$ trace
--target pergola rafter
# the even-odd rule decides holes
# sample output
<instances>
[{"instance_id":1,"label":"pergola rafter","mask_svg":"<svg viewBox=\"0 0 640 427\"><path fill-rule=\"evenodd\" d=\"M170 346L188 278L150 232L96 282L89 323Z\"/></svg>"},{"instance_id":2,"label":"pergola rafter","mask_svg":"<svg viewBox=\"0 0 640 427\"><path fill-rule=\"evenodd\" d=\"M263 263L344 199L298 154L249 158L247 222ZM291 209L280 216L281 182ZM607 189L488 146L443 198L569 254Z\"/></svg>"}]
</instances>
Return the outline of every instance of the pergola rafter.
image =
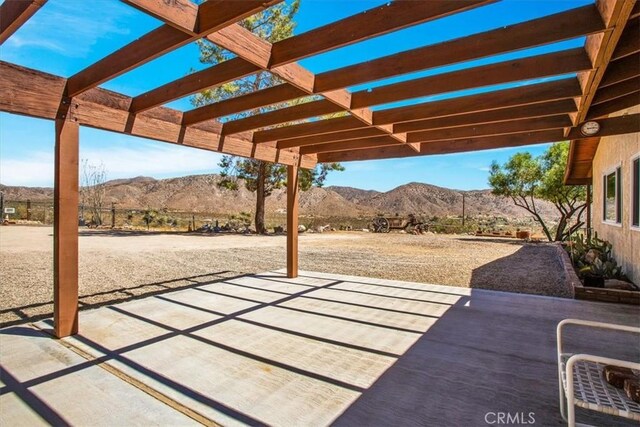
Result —
<instances>
[{"instance_id":1,"label":"pergola rafter","mask_svg":"<svg viewBox=\"0 0 640 427\"><path fill-rule=\"evenodd\" d=\"M32 16L45 4L47 0L6 0L0 7L0 46Z\"/></svg>"},{"instance_id":2,"label":"pergola rafter","mask_svg":"<svg viewBox=\"0 0 640 427\"><path fill-rule=\"evenodd\" d=\"M618 37L617 44L608 42L614 46L609 48L610 59L602 64L599 83L592 93L588 102L583 102L580 110L587 120L597 120L602 124L602 119L612 114L640 104L640 48L638 41L638 19L640 19L640 8L637 2L629 9L629 4L622 8L619 4L617 9L610 4L608 10L611 15L617 10L619 16L628 13L629 19ZM569 158L565 174L565 183L575 185L590 184L592 179L592 161L596 152L602 132L596 137L586 138L574 129L568 130L567 138L572 139L569 152ZM615 123L621 125L629 121L617 117ZM632 115L630 119L638 120L637 115Z\"/></svg>"},{"instance_id":3,"label":"pergola rafter","mask_svg":"<svg viewBox=\"0 0 640 427\"><path fill-rule=\"evenodd\" d=\"M599 32L605 30L600 14L595 6L591 5L546 17L498 29L408 51L322 73L317 76L316 87L318 91L332 90L342 87L346 87L423 70L533 47Z\"/></svg>"},{"instance_id":4,"label":"pergola rafter","mask_svg":"<svg viewBox=\"0 0 640 427\"><path fill-rule=\"evenodd\" d=\"M131 112L138 113L167 103L180 98L232 81L236 80L257 72L259 68L239 58L234 58L203 70L193 73L137 96L132 99Z\"/></svg>"},{"instance_id":5,"label":"pergola rafter","mask_svg":"<svg viewBox=\"0 0 640 427\"><path fill-rule=\"evenodd\" d=\"M496 0L431 1L399 0L274 43L262 39L239 24L245 18L283 0L209 0L198 5L190 0L121 0L163 22L160 26L67 79L0 61L0 110L56 121L55 227L55 332L60 337L77 332L77 182L79 126L87 126L217 152L288 165L288 276L297 276L297 169L313 167L319 162L339 162L441 154L552 142L572 138L566 182L583 184L590 179L589 156L593 156L600 137L640 131L640 114L612 117L608 115L640 103L640 8L635 0L595 0L595 4L346 66L339 66L316 75L295 61L488 4ZM182 46L203 38L235 54L234 58L183 77L133 97L102 89L97 86ZM281 79L282 84L183 112L163 106L174 100L260 72L269 72ZM5 42L46 0L6 0L0 7L0 43ZM585 47L560 50L549 48L546 53L495 62L492 57L581 37L586 37ZM387 83L352 93L349 87L457 64L457 70ZM597 137L584 138L579 129L583 121L597 119L601 127ZM269 106L269 111L221 123L217 119ZM484 64L465 68L464 62L489 58ZM425 101L418 98L434 96L439 100Z\"/></svg>"},{"instance_id":6,"label":"pergola rafter","mask_svg":"<svg viewBox=\"0 0 640 427\"><path fill-rule=\"evenodd\" d=\"M188 31L180 25L176 25L176 21L182 23L187 18L192 21L194 10L191 6L186 7L185 0L176 3L170 7L169 3L146 0L123 0L127 3L135 5L143 10L152 10L154 16L163 19L168 15L176 18L170 20L174 25L165 24L120 49L72 76L67 81L67 96L73 97L106 81L114 78L134 68L144 64L162 55L197 40L264 9L273 4L281 2L283 0L244 0L240 2L232 0L222 0L208 1L197 7L195 30Z\"/></svg>"}]
</instances>

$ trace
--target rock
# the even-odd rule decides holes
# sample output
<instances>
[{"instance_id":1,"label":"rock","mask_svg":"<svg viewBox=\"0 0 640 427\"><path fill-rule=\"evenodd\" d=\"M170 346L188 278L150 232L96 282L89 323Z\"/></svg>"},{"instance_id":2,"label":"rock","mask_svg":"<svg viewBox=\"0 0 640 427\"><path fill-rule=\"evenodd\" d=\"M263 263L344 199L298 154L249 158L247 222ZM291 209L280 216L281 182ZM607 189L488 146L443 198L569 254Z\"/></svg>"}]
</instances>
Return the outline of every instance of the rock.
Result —
<instances>
[{"instance_id":1,"label":"rock","mask_svg":"<svg viewBox=\"0 0 640 427\"><path fill-rule=\"evenodd\" d=\"M298 226L298 232L302 233L306 231L308 229L303 225L302 224Z\"/></svg>"},{"instance_id":2,"label":"rock","mask_svg":"<svg viewBox=\"0 0 640 427\"><path fill-rule=\"evenodd\" d=\"M595 249L590 249L585 255L585 261L590 264L594 263L596 259L598 259L600 255L600 251L599 251Z\"/></svg>"},{"instance_id":3,"label":"rock","mask_svg":"<svg viewBox=\"0 0 640 427\"><path fill-rule=\"evenodd\" d=\"M609 280L605 280L605 284L604 287L609 289L630 290L635 290L635 288L632 284L625 281L614 279L607 279Z\"/></svg>"},{"instance_id":4,"label":"rock","mask_svg":"<svg viewBox=\"0 0 640 427\"><path fill-rule=\"evenodd\" d=\"M364 228L360 231L364 232L368 232L366 233L370 232L370 230L366 228Z\"/></svg>"}]
</instances>

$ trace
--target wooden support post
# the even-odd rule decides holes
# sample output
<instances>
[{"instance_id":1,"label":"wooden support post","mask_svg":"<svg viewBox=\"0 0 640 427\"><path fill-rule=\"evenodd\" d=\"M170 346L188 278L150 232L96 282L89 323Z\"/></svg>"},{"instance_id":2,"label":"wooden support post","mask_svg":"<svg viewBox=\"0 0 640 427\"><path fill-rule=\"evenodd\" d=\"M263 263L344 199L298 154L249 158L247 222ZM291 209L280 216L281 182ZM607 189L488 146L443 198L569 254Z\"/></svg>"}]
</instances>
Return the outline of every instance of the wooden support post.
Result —
<instances>
[{"instance_id":1,"label":"wooden support post","mask_svg":"<svg viewBox=\"0 0 640 427\"><path fill-rule=\"evenodd\" d=\"M287 166L287 251L287 278L296 278L298 275L298 213L299 203L298 168L294 166Z\"/></svg>"},{"instance_id":2,"label":"wooden support post","mask_svg":"<svg viewBox=\"0 0 640 427\"><path fill-rule=\"evenodd\" d=\"M54 334L60 338L78 333L78 187L79 125L74 121L59 117L55 122L56 135L55 144L54 212Z\"/></svg>"},{"instance_id":3,"label":"wooden support post","mask_svg":"<svg viewBox=\"0 0 640 427\"><path fill-rule=\"evenodd\" d=\"M589 241L591 238L591 229L592 225L591 218L591 185L587 183L586 190L586 236Z\"/></svg>"}]
</instances>

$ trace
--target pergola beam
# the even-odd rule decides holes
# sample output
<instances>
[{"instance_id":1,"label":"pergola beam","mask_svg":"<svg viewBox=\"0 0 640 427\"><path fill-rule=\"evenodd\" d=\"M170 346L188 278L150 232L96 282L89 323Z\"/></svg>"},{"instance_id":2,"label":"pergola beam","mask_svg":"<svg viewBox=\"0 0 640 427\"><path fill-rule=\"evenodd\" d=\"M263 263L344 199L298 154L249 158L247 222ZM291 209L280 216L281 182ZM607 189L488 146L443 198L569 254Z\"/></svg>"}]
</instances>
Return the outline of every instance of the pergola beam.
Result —
<instances>
[{"instance_id":1,"label":"pergola beam","mask_svg":"<svg viewBox=\"0 0 640 427\"><path fill-rule=\"evenodd\" d=\"M289 63L277 67L269 68L270 57L272 45L238 25L233 25L208 36L209 40L272 73L309 94L314 94L315 75L296 63ZM372 119L373 113L369 108L351 109L351 93L345 89L340 88L320 93L327 101L334 104L337 109L331 112L346 111L359 120L367 125L373 125ZM241 124L233 125L234 121L227 122L225 126L229 132L240 132L236 129L242 129L246 131L277 124L278 123L270 123L266 120L246 121L248 119L240 119L245 121ZM393 138L403 143L407 143L404 136L395 134L386 126L376 126ZM418 147L412 144L408 144L412 149L417 151ZM283 116L290 114L284 111ZM314 116L308 114L307 118ZM260 126L252 124L257 122ZM293 110L297 113L300 110ZM274 115L270 117L280 117Z\"/></svg>"},{"instance_id":2,"label":"pergola beam","mask_svg":"<svg viewBox=\"0 0 640 427\"><path fill-rule=\"evenodd\" d=\"M198 31L198 6L190 0L173 0L169 1L147 0L120 0L125 3L142 11L170 25L179 30L195 36Z\"/></svg>"},{"instance_id":3,"label":"pergola beam","mask_svg":"<svg viewBox=\"0 0 640 427\"><path fill-rule=\"evenodd\" d=\"M349 151L337 151L318 153L318 162L326 163L331 162L341 162L363 160L369 160L439 154L444 154L500 148L561 141L566 139L562 129L553 129L549 130L535 131L504 135L476 137L458 140L449 140L420 143L420 154L407 150L405 146L392 145L375 148L365 146L358 148L354 148ZM623 116L598 120L601 127L597 137L634 133L640 131L640 114L632 114ZM569 131L568 139L584 138L580 132L580 126L576 126Z\"/></svg>"},{"instance_id":4,"label":"pergola beam","mask_svg":"<svg viewBox=\"0 0 640 427\"><path fill-rule=\"evenodd\" d=\"M583 48L577 48L543 55L519 59L432 76L355 92L351 98L351 109L364 108L369 106L447 92L497 84L564 74L591 69L591 63ZM233 98L184 113L190 119L186 124L204 121L210 118L217 117L292 99L303 96L304 92L292 90L290 85L284 84L273 88L264 89L241 97L242 109L237 108L227 109L226 106L234 102Z\"/></svg>"},{"instance_id":5,"label":"pergola beam","mask_svg":"<svg viewBox=\"0 0 640 427\"><path fill-rule=\"evenodd\" d=\"M520 120L541 117L566 113L572 113L577 111L577 107L573 99L558 100L533 104L476 112L440 117L430 118L414 121L396 124L394 127L396 132L412 132L424 130L429 130L451 128L474 125L481 125L491 123L496 123L515 120Z\"/></svg>"},{"instance_id":6,"label":"pergola beam","mask_svg":"<svg viewBox=\"0 0 640 427\"><path fill-rule=\"evenodd\" d=\"M309 146L307 145L325 144L331 142L343 141L367 138L381 136L385 136L386 133L374 127L369 127L357 129L347 130L339 132L301 137L280 141L276 144L279 149Z\"/></svg>"},{"instance_id":7,"label":"pergola beam","mask_svg":"<svg viewBox=\"0 0 640 427\"><path fill-rule=\"evenodd\" d=\"M479 85L487 85L560 74L590 69L591 65L581 49L576 49L561 53L557 53L481 67L472 72L467 70L426 78L353 94L349 103L349 93L340 94L343 107L369 126L371 113L366 106L447 91L460 90L476 86L477 75L483 76ZM481 56L534 46L603 30L604 26L596 6L587 6L525 23L464 38L399 54L413 57L420 56L417 61L432 60L431 55L416 55L424 49L438 49L444 56L451 54L448 43L454 43L475 46L467 53L473 56L460 59L471 59L486 49ZM259 66L268 69L310 93L320 93L326 96L327 91L344 91L344 85L332 87L322 86L317 76L308 76L303 79L305 85L300 85L299 80L290 77L305 73L295 64L273 62L274 46L259 40L254 40L250 34L237 26L232 26L209 36L210 40L232 51ZM394 56L386 58L394 70L405 65ZM389 132L391 136L402 142L407 140L400 135ZM247 43L256 48L249 54L243 44ZM524 33L524 37L520 35L515 39L507 37L512 33ZM305 34L284 40L289 44ZM578 20L579 24L567 25L571 18ZM363 67L368 70L372 64L364 63ZM372 124L385 132L384 127ZM470 37L475 37L472 44ZM444 60L439 66L448 62Z\"/></svg>"},{"instance_id":8,"label":"pergola beam","mask_svg":"<svg viewBox=\"0 0 640 427\"><path fill-rule=\"evenodd\" d=\"M191 74L184 77L142 94L133 98L131 109L132 113L138 113L186 96L247 76L260 70L258 67L240 58L233 58L208 68Z\"/></svg>"},{"instance_id":9,"label":"pergola beam","mask_svg":"<svg viewBox=\"0 0 640 427\"><path fill-rule=\"evenodd\" d=\"M387 134L393 134L397 129L390 130L384 126L408 121L419 120L425 117L437 117L516 106L576 97L582 95L580 85L574 77L555 81L496 91L483 94L461 97L409 106L377 111L373 113L373 125L382 130ZM223 133L227 135L261 128L336 112L343 111L340 107L327 101L313 101L311 102L225 123Z\"/></svg>"},{"instance_id":10,"label":"pergola beam","mask_svg":"<svg viewBox=\"0 0 640 427\"><path fill-rule=\"evenodd\" d=\"M634 133L640 132L640 113L630 114L598 120L597 121L600 125L600 129L596 137L603 137L607 136ZM568 139L579 139L584 137L580 131L580 127L578 126L571 129L568 135Z\"/></svg>"},{"instance_id":11,"label":"pergola beam","mask_svg":"<svg viewBox=\"0 0 640 427\"><path fill-rule=\"evenodd\" d=\"M218 118L243 112L270 105L276 104L305 96L307 93L296 87L288 83L284 83L279 85L263 89L259 91L250 93L199 107L184 113L183 122L187 126L203 122L214 118Z\"/></svg>"},{"instance_id":12,"label":"pergola beam","mask_svg":"<svg viewBox=\"0 0 640 427\"><path fill-rule=\"evenodd\" d=\"M497 0L471 0L418 2L413 0L398 0L360 13L273 44L269 64L270 68L276 67L367 39L456 13L485 4L494 2Z\"/></svg>"},{"instance_id":13,"label":"pergola beam","mask_svg":"<svg viewBox=\"0 0 640 427\"><path fill-rule=\"evenodd\" d=\"M482 150L504 147L510 147L558 141L562 139L562 130L550 130L544 131L494 137L475 138L453 141L440 141L421 144L420 153L414 152L401 145L387 146L376 148L364 148L341 152L330 152L318 154L318 161L323 163L381 159L422 156L427 155L456 153L460 152Z\"/></svg>"},{"instance_id":14,"label":"pergola beam","mask_svg":"<svg viewBox=\"0 0 640 427\"><path fill-rule=\"evenodd\" d=\"M589 5L550 16L502 28L404 52L322 73L316 76L315 88L316 92L328 91L427 69L537 46L560 41L602 31L605 29L600 14L595 6Z\"/></svg>"},{"instance_id":15,"label":"pergola beam","mask_svg":"<svg viewBox=\"0 0 640 427\"><path fill-rule=\"evenodd\" d=\"M408 122L400 123L393 125L395 133L404 133L424 130L450 128L478 124L493 123L563 114L573 113L578 110L573 99L563 99L554 101L476 112L441 117L429 118ZM375 136L376 128L368 127L358 120L350 116L293 125L255 132L253 136L254 142L259 143L278 141L278 148L287 148L348 139L357 136L367 137Z\"/></svg>"},{"instance_id":16,"label":"pergola beam","mask_svg":"<svg viewBox=\"0 0 640 427\"><path fill-rule=\"evenodd\" d=\"M593 64L593 70L577 74L583 89L583 94L578 101L578 112L573 118L573 124L581 123L586 117L596 92L599 87L617 44L625 28L636 0L597 0L596 5L608 31L600 34L589 35L585 42L585 49L589 55ZM565 135L570 131L567 127Z\"/></svg>"},{"instance_id":17,"label":"pergola beam","mask_svg":"<svg viewBox=\"0 0 640 427\"><path fill-rule=\"evenodd\" d=\"M26 22L45 4L47 0L6 0L0 7L0 46Z\"/></svg>"},{"instance_id":18,"label":"pergola beam","mask_svg":"<svg viewBox=\"0 0 640 427\"><path fill-rule=\"evenodd\" d=\"M328 134L341 131L368 127L365 123L350 115L349 116L334 118L312 122L298 124L254 132L253 137L253 142L257 144L313 135Z\"/></svg>"},{"instance_id":19,"label":"pergola beam","mask_svg":"<svg viewBox=\"0 0 640 427\"><path fill-rule=\"evenodd\" d=\"M472 95L384 110L374 112L374 124L393 124L418 120L428 117L438 117L517 106L570 98L581 96L582 92L578 80L572 77L554 81Z\"/></svg>"},{"instance_id":20,"label":"pergola beam","mask_svg":"<svg viewBox=\"0 0 640 427\"><path fill-rule=\"evenodd\" d=\"M634 54L612 62L608 66L605 74L599 85L598 89L601 89L605 87L619 83L626 80L640 76L640 53Z\"/></svg>"},{"instance_id":21,"label":"pergola beam","mask_svg":"<svg viewBox=\"0 0 640 427\"><path fill-rule=\"evenodd\" d=\"M624 96L613 99L591 107L586 117L586 120L590 120L605 117L615 112L638 105L640 104L640 88L636 91Z\"/></svg>"},{"instance_id":22,"label":"pergola beam","mask_svg":"<svg viewBox=\"0 0 640 427\"><path fill-rule=\"evenodd\" d=\"M613 61L623 58L632 54L640 52L640 16L628 22L616 47L611 59Z\"/></svg>"},{"instance_id":23,"label":"pergola beam","mask_svg":"<svg viewBox=\"0 0 640 427\"><path fill-rule=\"evenodd\" d=\"M341 107L325 99L312 101L293 106L272 111L265 113L227 122L223 126L223 135L230 135L251 130L275 125L339 112L343 110Z\"/></svg>"},{"instance_id":24,"label":"pergola beam","mask_svg":"<svg viewBox=\"0 0 640 427\"><path fill-rule=\"evenodd\" d=\"M283 0L245 0L241 1L229 0L207 1L198 7L198 18L197 33L187 32L176 22L182 22L185 15L191 13L178 6L181 2L171 3L172 12L163 6L158 6L163 10L161 15L157 8L151 8L151 14L158 17L169 18L173 25L165 24L79 72L68 79L67 95L71 97L76 96L83 92L171 51L221 29ZM145 6L158 5L156 1L130 1L140 8L146 10Z\"/></svg>"},{"instance_id":25,"label":"pergola beam","mask_svg":"<svg viewBox=\"0 0 640 427\"><path fill-rule=\"evenodd\" d=\"M210 122L188 127L182 125L182 112L161 106L139 114L133 114L128 111L133 98L99 88L94 88L71 100L74 117L78 124L105 130L228 154L308 168L314 167L316 163L315 157L301 156L297 153L289 150L281 150L265 145L257 146L248 140L237 137L221 137L222 124ZM0 61L0 91L8 95L0 98L0 111L47 119L55 119L63 96L66 80L59 77Z\"/></svg>"},{"instance_id":26,"label":"pergola beam","mask_svg":"<svg viewBox=\"0 0 640 427\"><path fill-rule=\"evenodd\" d=\"M570 117L566 114L530 119L523 119L503 122L435 130L422 131L408 134L408 140L412 142L426 142L444 140L453 140L469 138L521 133L524 132L564 128L572 125Z\"/></svg>"},{"instance_id":27,"label":"pergola beam","mask_svg":"<svg viewBox=\"0 0 640 427\"><path fill-rule=\"evenodd\" d=\"M440 74L355 92L352 96L352 108L357 108L382 104L426 96L480 87L540 78L577 72L591 69L592 65L584 49L576 48L557 52L512 60Z\"/></svg>"},{"instance_id":28,"label":"pergola beam","mask_svg":"<svg viewBox=\"0 0 640 427\"><path fill-rule=\"evenodd\" d=\"M592 102L592 107L633 93L640 90L640 77L636 77L604 88L600 88L595 95Z\"/></svg>"},{"instance_id":29,"label":"pergola beam","mask_svg":"<svg viewBox=\"0 0 640 427\"><path fill-rule=\"evenodd\" d=\"M567 114L523 120L517 120L481 125L418 132L408 134L408 141L416 143L421 143L421 147L433 147L432 142L448 141L453 144L458 140L466 140L493 137L501 137L505 135L519 135L534 132L559 129L560 130L571 125L571 120ZM360 139L349 141L341 141L301 147L300 154L309 154L369 148L373 148L381 146L396 145L391 141L385 141L382 136L377 138Z\"/></svg>"},{"instance_id":30,"label":"pergola beam","mask_svg":"<svg viewBox=\"0 0 640 427\"><path fill-rule=\"evenodd\" d=\"M349 151L363 149L373 149L377 147L394 146L399 145L398 141L386 135L367 138L333 142L329 143L303 146L299 149L301 154L316 154L330 152Z\"/></svg>"}]
</instances>

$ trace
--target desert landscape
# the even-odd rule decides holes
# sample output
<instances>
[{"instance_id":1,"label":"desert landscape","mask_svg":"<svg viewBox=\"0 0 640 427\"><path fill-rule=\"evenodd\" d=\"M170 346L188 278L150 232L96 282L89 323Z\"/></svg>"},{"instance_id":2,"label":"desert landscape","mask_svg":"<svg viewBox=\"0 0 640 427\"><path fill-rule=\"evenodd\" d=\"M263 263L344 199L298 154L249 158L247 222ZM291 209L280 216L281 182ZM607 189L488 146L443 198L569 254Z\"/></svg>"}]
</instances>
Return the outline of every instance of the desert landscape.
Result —
<instances>
[{"instance_id":1,"label":"desert landscape","mask_svg":"<svg viewBox=\"0 0 640 427\"><path fill-rule=\"evenodd\" d=\"M490 190L460 191L419 183L410 183L385 192L346 187L313 187L300 195L300 223L305 231L300 236L300 268L304 270L564 297L570 296L554 246L509 238L474 236L478 230L507 232L522 228L536 233L536 224L509 199L493 195ZM251 216L255 206L255 195L240 185L238 190L227 190L219 187L220 175L195 175L168 179L141 177L106 181L101 212L102 225L96 228L81 226L79 271L81 307L88 308L192 285L279 269L286 264L286 235L273 231L286 224L286 191L278 188L266 201L266 220L270 235L251 234ZM6 207L15 207L14 225L0 228L0 266L2 273L0 324L6 325L49 316L52 312L53 267L52 188L0 186ZM379 215L395 218L406 218L412 214L429 225L426 232L416 235L400 228L387 233L370 233L372 220ZM554 206L539 200L540 210L546 218L554 218ZM212 224L237 224L233 231L213 232ZM90 214L88 206L80 206L80 214L86 221ZM466 223L462 224L463 197ZM147 224L142 219L153 214ZM111 228L112 210L115 227Z\"/></svg>"},{"instance_id":2,"label":"desert landscape","mask_svg":"<svg viewBox=\"0 0 640 427\"><path fill-rule=\"evenodd\" d=\"M571 297L571 291L565 285L562 269L554 246L501 238L479 238L463 235L414 235L397 233L383 234L356 232L334 232L319 234L301 234L300 239L300 266L302 270L354 275L563 297ZM260 236L255 235L82 230L80 237L80 306L85 309L205 283L220 281L242 275L280 269L285 263L285 235ZM52 257L53 229L49 227L10 226L0 228L0 269L2 273L0 324L7 325L50 316L52 311L53 267Z\"/></svg>"},{"instance_id":3,"label":"desert landscape","mask_svg":"<svg viewBox=\"0 0 640 427\"><path fill-rule=\"evenodd\" d=\"M330 224L334 228L366 228L376 215L403 216L413 214L430 223L440 232L469 232L481 228L489 230L494 228L514 230L520 226L536 231L538 225L533 222L527 212L515 206L510 199L493 195L490 190L461 191L422 183L409 183L385 192L340 186L314 187L300 194L300 223L309 228ZM195 220L197 228L207 223L249 219L255 210L255 195L240 184L238 190L229 190L219 187L220 175L210 174L166 179L143 177L107 181L104 185L104 198L101 215L104 222L110 225L112 204L116 214L115 226L130 228L145 228L142 219L144 212L150 210L157 214L150 228L186 231L191 220ZM0 185L0 190L4 195L6 207L16 207L16 217L25 217L29 199L31 219L47 224L51 223L53 216L52 204L53 188L21 187ZM266 221L268 228L282 226L286 221L286 190L277 188L265 201ZM552 223L557 216L557 210L548 201L536 200L539 212ZM460 228L464 196L466 228Z\"/></svg>"}]
</instances>

